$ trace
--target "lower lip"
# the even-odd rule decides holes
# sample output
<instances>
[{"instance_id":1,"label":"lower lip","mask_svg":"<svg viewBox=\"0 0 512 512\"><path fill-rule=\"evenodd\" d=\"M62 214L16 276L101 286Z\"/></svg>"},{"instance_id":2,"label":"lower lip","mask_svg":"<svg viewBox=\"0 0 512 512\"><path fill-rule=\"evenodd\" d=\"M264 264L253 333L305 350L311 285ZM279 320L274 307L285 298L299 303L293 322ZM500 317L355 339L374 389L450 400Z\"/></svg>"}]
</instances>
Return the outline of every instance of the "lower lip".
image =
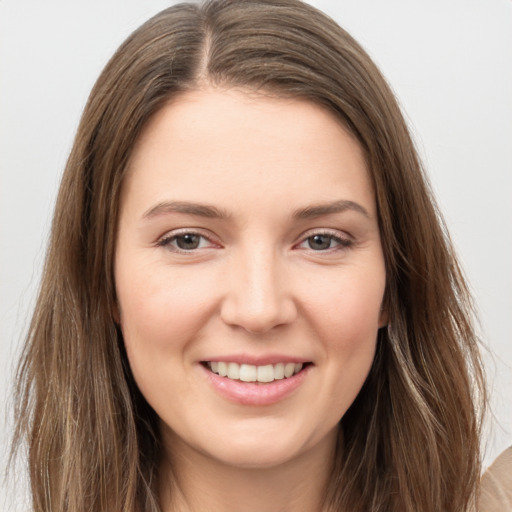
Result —
<instances>
[{"instance_id":1,"label":"lower lip","mask_svg":"<svg viewBox=\"0 0 512 512\"><path fill-rule=\"evenodd\" d=\"M291 377L273 381L269 383L245 382L230 379L226 377L222 377L201 365L201 367L206 374L207 379L216 391L225 398L232 402L244 405L262 406L274 404L283 400L292 394L304 381L312 366L308 365L295 375Z\"/></svg>"}]
</instances>

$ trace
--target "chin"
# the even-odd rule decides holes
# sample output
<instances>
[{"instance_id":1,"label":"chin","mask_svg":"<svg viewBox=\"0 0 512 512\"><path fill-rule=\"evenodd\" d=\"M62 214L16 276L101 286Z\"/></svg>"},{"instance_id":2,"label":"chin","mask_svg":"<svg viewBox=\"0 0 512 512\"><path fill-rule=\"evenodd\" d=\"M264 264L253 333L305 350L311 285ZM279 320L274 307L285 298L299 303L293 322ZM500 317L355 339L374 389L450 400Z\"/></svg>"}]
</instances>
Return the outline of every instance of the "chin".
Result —
<instances>
[{"instance_id":1,"label":"chin","mask_svg":"<svg viewBox=\"0 0 512 512\"><path fill-rule=\"evenodd\" d=\"M252 429L248 429L244 433L242 428L236 435L232 432L224 436L215 443L210 443L210 449L205 450L210 457L229 466L247 469L268 469L285 465L290 462L299 460L303 456L312 450L325 449L326 453L334 453L336 443L337 427L327 432L319 432L301 431L300 429L284 428L277 429L262 425L258 428L253 425Z\"/></svg>"},{"instance_id":2,"label":"chin","mask_svg":"<svg viewBox=\"0 0 512 512\"><path fill-rule=\"evenodd\" d=\"M291 451L286 447L281 446L277 443L262 443L240 444L232 445L221 452L210 453L211 456L228 466L236 467L242 469L269 469L281 466L301 456L302 450L297 450Z\"/></svg>"}]
</instances>

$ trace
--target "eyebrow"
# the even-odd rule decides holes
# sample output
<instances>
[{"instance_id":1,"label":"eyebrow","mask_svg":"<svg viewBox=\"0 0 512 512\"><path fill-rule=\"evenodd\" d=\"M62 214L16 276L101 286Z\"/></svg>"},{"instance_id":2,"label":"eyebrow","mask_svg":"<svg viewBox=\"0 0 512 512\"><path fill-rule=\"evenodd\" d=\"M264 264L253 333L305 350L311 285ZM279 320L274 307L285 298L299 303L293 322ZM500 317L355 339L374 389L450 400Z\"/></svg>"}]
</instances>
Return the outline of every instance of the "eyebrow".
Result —
<instances>
[{"instance_id":1,"label":"eyebrow","mask_svg":"<svg viewBox=\"0 0 512 512\"><path fill-rule=\"evenodd\" d=\"M219 219L225 219L231 216L225 211L213 206L202 204L179 201L165 201L159 203L148 210L142 216L143 219L150 219L162 215L174 213L178 213L191 215L208 218Z\"/></svg>"},{"instance_id":2,"label":"eyebrow","mask_svg":"<svg viewBox=\"0 0 512 512\"><path fill-rule=\"evenodd\" d=\"M226 219L232 216L226 211L210 205L181 201L163 201L152 207L145 212L142 217L144 219L149 219L163 215L175 213L185 214L214 219ZM368 212L361 204L348 200L339 200L333 202L309 206L301 209L295 210L291 216L295 219L312 219L331 214L340 213L350 210L360 213L366 217L371 218Z\"/></svg>"},{"instance_id":3,"label":"eyebrow","mask_svg":"<svg viewBox=\"0 0 512 512\"><path fill-rule=\"evenodd\" d=\"M370 219L370 215L366 208L356 202L348 200L339 200L323 204L314 205L301 209L296 210L293 214L293 218L298 219L311 219L331 214L340 213L351 210L359 213Z\"/></svg>"}]
</instances>

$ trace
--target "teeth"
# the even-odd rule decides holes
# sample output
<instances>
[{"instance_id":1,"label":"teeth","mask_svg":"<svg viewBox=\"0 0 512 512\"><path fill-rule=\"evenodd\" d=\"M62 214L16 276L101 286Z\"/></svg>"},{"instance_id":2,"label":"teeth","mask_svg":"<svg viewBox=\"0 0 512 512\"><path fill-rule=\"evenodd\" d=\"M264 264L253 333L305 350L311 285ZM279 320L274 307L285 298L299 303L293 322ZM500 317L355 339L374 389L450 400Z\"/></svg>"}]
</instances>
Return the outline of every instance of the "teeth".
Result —
<instances>
[{"instance_id":1,"label":"teeth","mask_svg":"<svg viewBox=\"0 0 512 512\"><path fill-rule=\"evenodd\" d=\"M274 379L283 379L285 374L284 370L285 366L284 363L279 363L275 365L274 366Z\"/></svg>"},{"instance_id":2,"label":"teeth","mask_svg":"<svg viewBox=\"0 0 512 512\"><path fill-rule=\"evenodd\" d=\"M287 378L291 377L294 373L295 369L295 364L293 363L287 363L284 368L284 374L286 378Z\"/></svg>"},{"instance_id":3,"label":"teeth","mask_svg":"<svg viewBox=\"0 0 512 512\"><path fill-rule=\"evenodd\" d=\"M264 366L258 366L257 369L257 381L260 382L272 382L274 379L274 369L273 365L266 365Z\"/></svg>"},{"instance_id":4,"label":"teeth","mask_svg":"<svg viewBox=\"0 0 512 512\"><path fill-rule=\"evenodd\" d=\"M235 362L209 362L208 366L212 372L224 377L235 380L240 380L244 382L256 382L267 383L291 377L303 369L303 363L278 363L274 365L270 364L261 366L233 363Z\"/></svg>"},{"instance_id":5,"label":"teeth","mask_svg":"<svg viewBox=\"0 0 512 512\"><path fill-rule=\"evenodd\" d=\"M227 377L231 379L235 379L235 380L240 378L240 367L238 364L234 363L228 363L227 373Z\"/></svg>"},{"instance_id":6,"label":"teeth","mask_svg":"<svg viewBox=\"0 0 512 512\"><path fill-rule=\"evenodd\" d=\"M240 365L240 373L239 371L240 376L239 379L245 382L255 382L257 379L257 367L252 365L251 365L244 364ZM234 364L238 366L235 362L230 364Z\"/></svg>"},{"instance_id":7,"label":"teeth","mask_svg":"<svg viewBox=\"0 0 512 512\"><path fill-rule=\"evenodd\" d=\"M223 362L219 362L218 365L218 374L223 377L226 377L227 375L227 364Z\"/></svg>"}]
</instances>

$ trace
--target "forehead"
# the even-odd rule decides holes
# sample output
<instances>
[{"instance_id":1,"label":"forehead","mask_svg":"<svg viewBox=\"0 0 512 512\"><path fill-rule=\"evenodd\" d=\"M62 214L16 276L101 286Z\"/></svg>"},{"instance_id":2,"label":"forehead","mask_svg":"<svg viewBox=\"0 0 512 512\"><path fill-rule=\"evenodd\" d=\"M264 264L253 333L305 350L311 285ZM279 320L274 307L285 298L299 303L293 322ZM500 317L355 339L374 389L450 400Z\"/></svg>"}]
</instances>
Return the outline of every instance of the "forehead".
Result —
<instances>
[{"instance_id":1,"label":"forehead","mask_svg":"<svg viewBox=\"0 0 512 512\"><path fill-rule=\"evenodd\" d=\"M285 195L290 200L302 201L306 191L310 196L310 202L323 202L340 199L340 194L366 203L365 207L370 211L374 210L373 192L360 145L331 112L309 101L268 96L237 89L207 89L184 93L165 105L149 122L136 143L130 161L123 199L136 194L141 203L157 199L184 199L212 203L213 198L219 201L245 204L248 200L269 207Z\"/></svg>"}]
</instances>

